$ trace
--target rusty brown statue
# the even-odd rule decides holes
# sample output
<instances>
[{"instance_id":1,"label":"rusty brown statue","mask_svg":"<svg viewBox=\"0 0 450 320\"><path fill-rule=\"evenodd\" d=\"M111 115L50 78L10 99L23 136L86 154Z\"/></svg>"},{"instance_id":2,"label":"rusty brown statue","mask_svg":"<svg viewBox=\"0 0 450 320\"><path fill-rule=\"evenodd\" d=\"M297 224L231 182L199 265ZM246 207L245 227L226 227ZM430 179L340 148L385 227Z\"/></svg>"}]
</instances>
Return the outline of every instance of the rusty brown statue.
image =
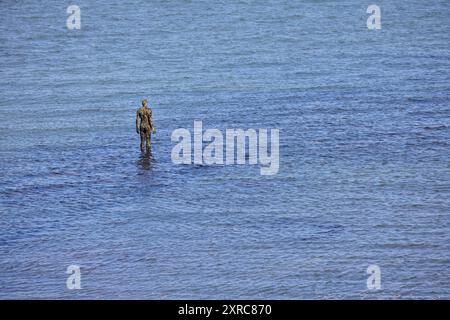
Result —
<instances>
[{"instance_id":1,"label":"rusty brown statue","mask_svg":"<svg viewBox=\"0 0 450 320\"><path fill-rule=\"evenodd\" d=\"M146 145L146 149L149 150L151 147L151 134L156 132L155 128L153 124L152 114L152 110L148 106L148 102L145 98L142 102L142 106L137 110L136 117L136 131L140 136L140 147L141 151L144 151L144 144Z\"/></svg>"}]
</instances>

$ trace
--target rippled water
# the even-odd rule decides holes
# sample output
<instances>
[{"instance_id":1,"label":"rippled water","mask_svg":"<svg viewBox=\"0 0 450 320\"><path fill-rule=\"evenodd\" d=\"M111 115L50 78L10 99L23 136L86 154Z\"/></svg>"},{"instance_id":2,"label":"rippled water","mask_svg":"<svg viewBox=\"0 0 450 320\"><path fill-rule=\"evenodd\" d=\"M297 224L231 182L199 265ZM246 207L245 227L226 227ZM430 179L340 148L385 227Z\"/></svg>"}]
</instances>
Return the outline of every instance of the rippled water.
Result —
<instances>
[{"instance_id":1,"label":"rippled water","mask_svg":"<svg viewBox=\"0 0 450 320\"><path fill-rule=\"evenodd\" d=\"M366 28L368 2L357 1L115 1L2 1L0 29L0 171L0 298L262 298L285 299L318 298L450 298L449 158L450 134L450 4L447 0L376 1L382 12L382 29L374 32ZM194 120L202 120L205 128L280 128L280 172L273 176L260 176L258 166L176 166L170 160L172 130L181 127L192 129ZM157 129L151 156L140 153L134 126L135 111L143 97L149 97ZM381 267L381 291L366 289L366 268L373 263ZM66 7L72 3L81 7L81 30L66 29ZM81 290L70 291L66 287L68 265L81 265Z\"/></svg>"}]
</instances>

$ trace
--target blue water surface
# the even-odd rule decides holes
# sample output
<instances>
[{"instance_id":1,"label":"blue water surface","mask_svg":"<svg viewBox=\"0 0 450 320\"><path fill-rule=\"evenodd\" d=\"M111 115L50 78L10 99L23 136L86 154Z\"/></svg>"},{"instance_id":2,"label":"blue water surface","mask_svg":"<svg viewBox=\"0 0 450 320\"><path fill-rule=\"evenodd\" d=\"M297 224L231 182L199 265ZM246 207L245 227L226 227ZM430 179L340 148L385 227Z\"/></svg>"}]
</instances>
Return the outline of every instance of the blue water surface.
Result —
<instances>
[{"instance_id":1,"label":"blue water surface","mask_svg":"<svg viewBox=\"0 0 450 320\"><path fill-rule=\"evenodd\" d=\"M368 30L366 9L374 1L245 1L119 0L33 1L1 1L0 6L0 298L211 299L333 299L450 298L450 174L450 4L447 0L375 1L381 8L382 30ZM261 176L258 165L176 165L171 162L172 131L178 128L193 129L194 120L202 120L204 128L278 128L280 132L280 169L277 175ZM141 154L133 121L141 99L148 97L157 129L151 155ZM81 8L81 30L66 29L66 8L73 3ZM80 265L82 290L66 289L67 266ZM381 268L381 291L367 289L367 266L376 264Z\"/></svg>"}]
</instances>

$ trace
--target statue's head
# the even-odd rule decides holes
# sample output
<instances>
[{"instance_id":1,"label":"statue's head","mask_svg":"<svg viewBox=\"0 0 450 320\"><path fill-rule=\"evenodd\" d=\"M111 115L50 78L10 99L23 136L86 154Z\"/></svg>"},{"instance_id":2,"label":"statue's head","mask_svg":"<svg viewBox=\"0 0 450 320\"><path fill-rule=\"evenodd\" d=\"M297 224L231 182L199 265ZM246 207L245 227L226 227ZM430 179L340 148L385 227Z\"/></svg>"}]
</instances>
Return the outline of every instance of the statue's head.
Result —
<instances>
[{"instance_id":1,"label":"statue's head","mask_svg":"<svg viewBox=\"0 0 450 320\"><path fill-rule=\"evenodd\" d=\"M142 102L142 106L145 107L149 104L148 103L147 99L143 99Z\"/></svg>"}]
</instances>

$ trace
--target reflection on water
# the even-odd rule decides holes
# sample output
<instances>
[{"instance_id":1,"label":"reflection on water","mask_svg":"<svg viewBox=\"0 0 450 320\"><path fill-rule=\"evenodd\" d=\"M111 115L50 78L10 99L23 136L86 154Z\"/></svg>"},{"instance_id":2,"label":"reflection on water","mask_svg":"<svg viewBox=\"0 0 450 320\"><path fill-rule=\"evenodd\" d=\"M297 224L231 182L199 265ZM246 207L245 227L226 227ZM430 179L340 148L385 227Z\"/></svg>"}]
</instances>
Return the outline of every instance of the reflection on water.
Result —
<instances>
[{"instance_id":1,"label":"reflection on water","mask_svg":"<svg viewBox=\"0 0 450 320\"><path fill-rule=\"evenodd\" d=\"M146 150L141 152L138 162L138 165L139 169L144 170L150 170L152 167L153 155L152 157L151 147L150 149L146 149Z\"/></svg>"}]
</instances>

